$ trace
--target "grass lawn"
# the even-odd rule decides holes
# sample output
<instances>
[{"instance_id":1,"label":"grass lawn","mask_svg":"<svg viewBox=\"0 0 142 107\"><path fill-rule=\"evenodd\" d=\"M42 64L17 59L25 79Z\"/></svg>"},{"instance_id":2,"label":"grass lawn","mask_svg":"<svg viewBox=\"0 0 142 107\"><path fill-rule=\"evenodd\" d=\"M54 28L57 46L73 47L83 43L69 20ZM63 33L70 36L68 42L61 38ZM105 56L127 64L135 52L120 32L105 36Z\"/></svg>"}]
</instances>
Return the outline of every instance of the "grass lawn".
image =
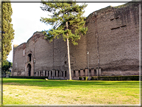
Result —
<instances>
[{"instance_id":1,"label":"grass lawn","mask_svg":"<svg viewBox=\"0 0 142 107\"><path fill-rule=\"evenodd\" d=\"M4 78L3 81L3 104L54 104L139 104L139 81L84 81L74 80L70 81L64 80L50 80L46 81L43 79L24 79L8 78Z\"/></svg>"}]
</instances>

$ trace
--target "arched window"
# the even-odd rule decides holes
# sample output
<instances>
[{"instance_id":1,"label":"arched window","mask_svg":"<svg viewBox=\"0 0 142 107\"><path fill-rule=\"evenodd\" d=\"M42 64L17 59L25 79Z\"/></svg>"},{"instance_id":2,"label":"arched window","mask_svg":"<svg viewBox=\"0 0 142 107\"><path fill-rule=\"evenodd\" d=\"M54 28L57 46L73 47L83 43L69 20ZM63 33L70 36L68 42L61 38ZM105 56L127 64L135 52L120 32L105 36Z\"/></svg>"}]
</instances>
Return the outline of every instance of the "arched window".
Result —
<instances>
[{"instance_id":1,"label":"arched window","mask_svg":"<svg viewBox=\"0 0 142 107\"><path fill-rule=\"evenodd\" d=\"M32 55L32 54L28 54L28 60L30 63Z\"/></svg>"}]
</instances>

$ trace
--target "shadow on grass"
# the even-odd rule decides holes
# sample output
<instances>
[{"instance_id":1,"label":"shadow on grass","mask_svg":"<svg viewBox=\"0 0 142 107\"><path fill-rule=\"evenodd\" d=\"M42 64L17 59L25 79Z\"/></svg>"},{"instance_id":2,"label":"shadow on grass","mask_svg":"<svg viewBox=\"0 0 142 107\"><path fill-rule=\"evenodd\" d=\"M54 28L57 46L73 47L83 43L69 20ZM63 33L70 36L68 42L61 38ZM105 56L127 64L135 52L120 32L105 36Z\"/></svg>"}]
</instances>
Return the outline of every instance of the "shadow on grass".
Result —
<instances>
[{"instance_id":1,"label":"shadow on grass","mask_svg":"<svg viewBox=\"0 0 142 107\"><path fill-rule=\"evenodd\" d=\"M90 81L76 80L70 80L72 81L66 80L47 80L47 81L43 79L23 79L23 78L21 79L17 78L19 79L13 78L6 78L4 79L3 80L3 84L10 85L28 86L32 86L45 87L70 87L74 86L83 87L92 87L93 85L94 89L96 87L106 87L110 88L108 87L121 88L139 88L139 81L96 81L98 80L94 81Z\"/></svg>"}]
</instances>

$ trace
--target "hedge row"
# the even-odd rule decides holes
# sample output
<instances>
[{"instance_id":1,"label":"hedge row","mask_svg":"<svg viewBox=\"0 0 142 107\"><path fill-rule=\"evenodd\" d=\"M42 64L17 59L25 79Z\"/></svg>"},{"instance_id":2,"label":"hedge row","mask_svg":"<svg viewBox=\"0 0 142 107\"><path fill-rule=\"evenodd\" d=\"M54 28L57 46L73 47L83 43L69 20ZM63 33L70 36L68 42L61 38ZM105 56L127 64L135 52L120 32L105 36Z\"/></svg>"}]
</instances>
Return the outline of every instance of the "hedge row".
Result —
<instances>
[{"instance_id":1,"label":"hedge row","mask_svg":"<svg viewBox=\"0 0 142 107\"><path fill-rule=\"evenodd\" d=\"M139 80L139 76L138 75L136 76L98 76L100 77L95 76L91 77L91 80L114 80L112 81L116 80L118 81L119 80ZM34 79L43 79L47 78L48 80L48 77L46 76L10 76L10 78L21 78ZM79 77L79 80L88 80L88 77ZM142 78L142 77L141 76L141 78Z\"/></svg>"},{"instance_id":2,"label":"hedge row","mask_svg":"<svg viewBox=\"0 0 142 107\"><path fill-rule=\"evenodd\" d=\"M121 80L139 80L139 76L137 75L133 75L135 76L98 76L100 77L94 76L89 79L92 80L114 80L112 81L118 80L116 81ZM79 80L88 80L88 78L86 77L79 77Z\"/></svg>"},{"instance_id":3,"label":"hedge row","mask_svg":"<svg viewBox=\"0 0 142 107\"><path fill-rule=\"evenodd\" d=\"M98 80L114 80L112 81L117 80L139 80L139 76L137 75L133 75L135 76L100 76L99 75ZM94 77L91 78L92 80L96 80L98 78L96 77L92 78Z\"/></svg>"},{"instance_id":4,"label":"hedge row","mask_svg":"<svg viewBox=\"0 0 142 107\"><path fill-rule=\"evenodd\" d=\"M48 76L11 76L8 78L20 78L33 79L43 79L47 78L48 80Z\"/></svg>"}]
</instances>

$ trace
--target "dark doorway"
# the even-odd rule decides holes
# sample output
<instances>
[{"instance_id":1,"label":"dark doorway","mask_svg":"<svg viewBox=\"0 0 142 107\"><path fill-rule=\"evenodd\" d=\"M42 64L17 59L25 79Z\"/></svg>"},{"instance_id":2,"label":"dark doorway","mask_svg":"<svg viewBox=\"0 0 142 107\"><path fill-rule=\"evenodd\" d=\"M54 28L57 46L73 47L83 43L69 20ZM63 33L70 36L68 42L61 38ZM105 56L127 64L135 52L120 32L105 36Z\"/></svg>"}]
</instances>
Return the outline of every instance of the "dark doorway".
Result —
<instances>
[{"instance_id":1,"label":"dark doorway","mask_svg":"<svg viewBox=\"0 0 142 107\"><path fill-rule=\"evenodd\" d=\"M28 76L31 76L31 65L29 63L27 67L28 67Z\"/></svg>"}]
</instances>

